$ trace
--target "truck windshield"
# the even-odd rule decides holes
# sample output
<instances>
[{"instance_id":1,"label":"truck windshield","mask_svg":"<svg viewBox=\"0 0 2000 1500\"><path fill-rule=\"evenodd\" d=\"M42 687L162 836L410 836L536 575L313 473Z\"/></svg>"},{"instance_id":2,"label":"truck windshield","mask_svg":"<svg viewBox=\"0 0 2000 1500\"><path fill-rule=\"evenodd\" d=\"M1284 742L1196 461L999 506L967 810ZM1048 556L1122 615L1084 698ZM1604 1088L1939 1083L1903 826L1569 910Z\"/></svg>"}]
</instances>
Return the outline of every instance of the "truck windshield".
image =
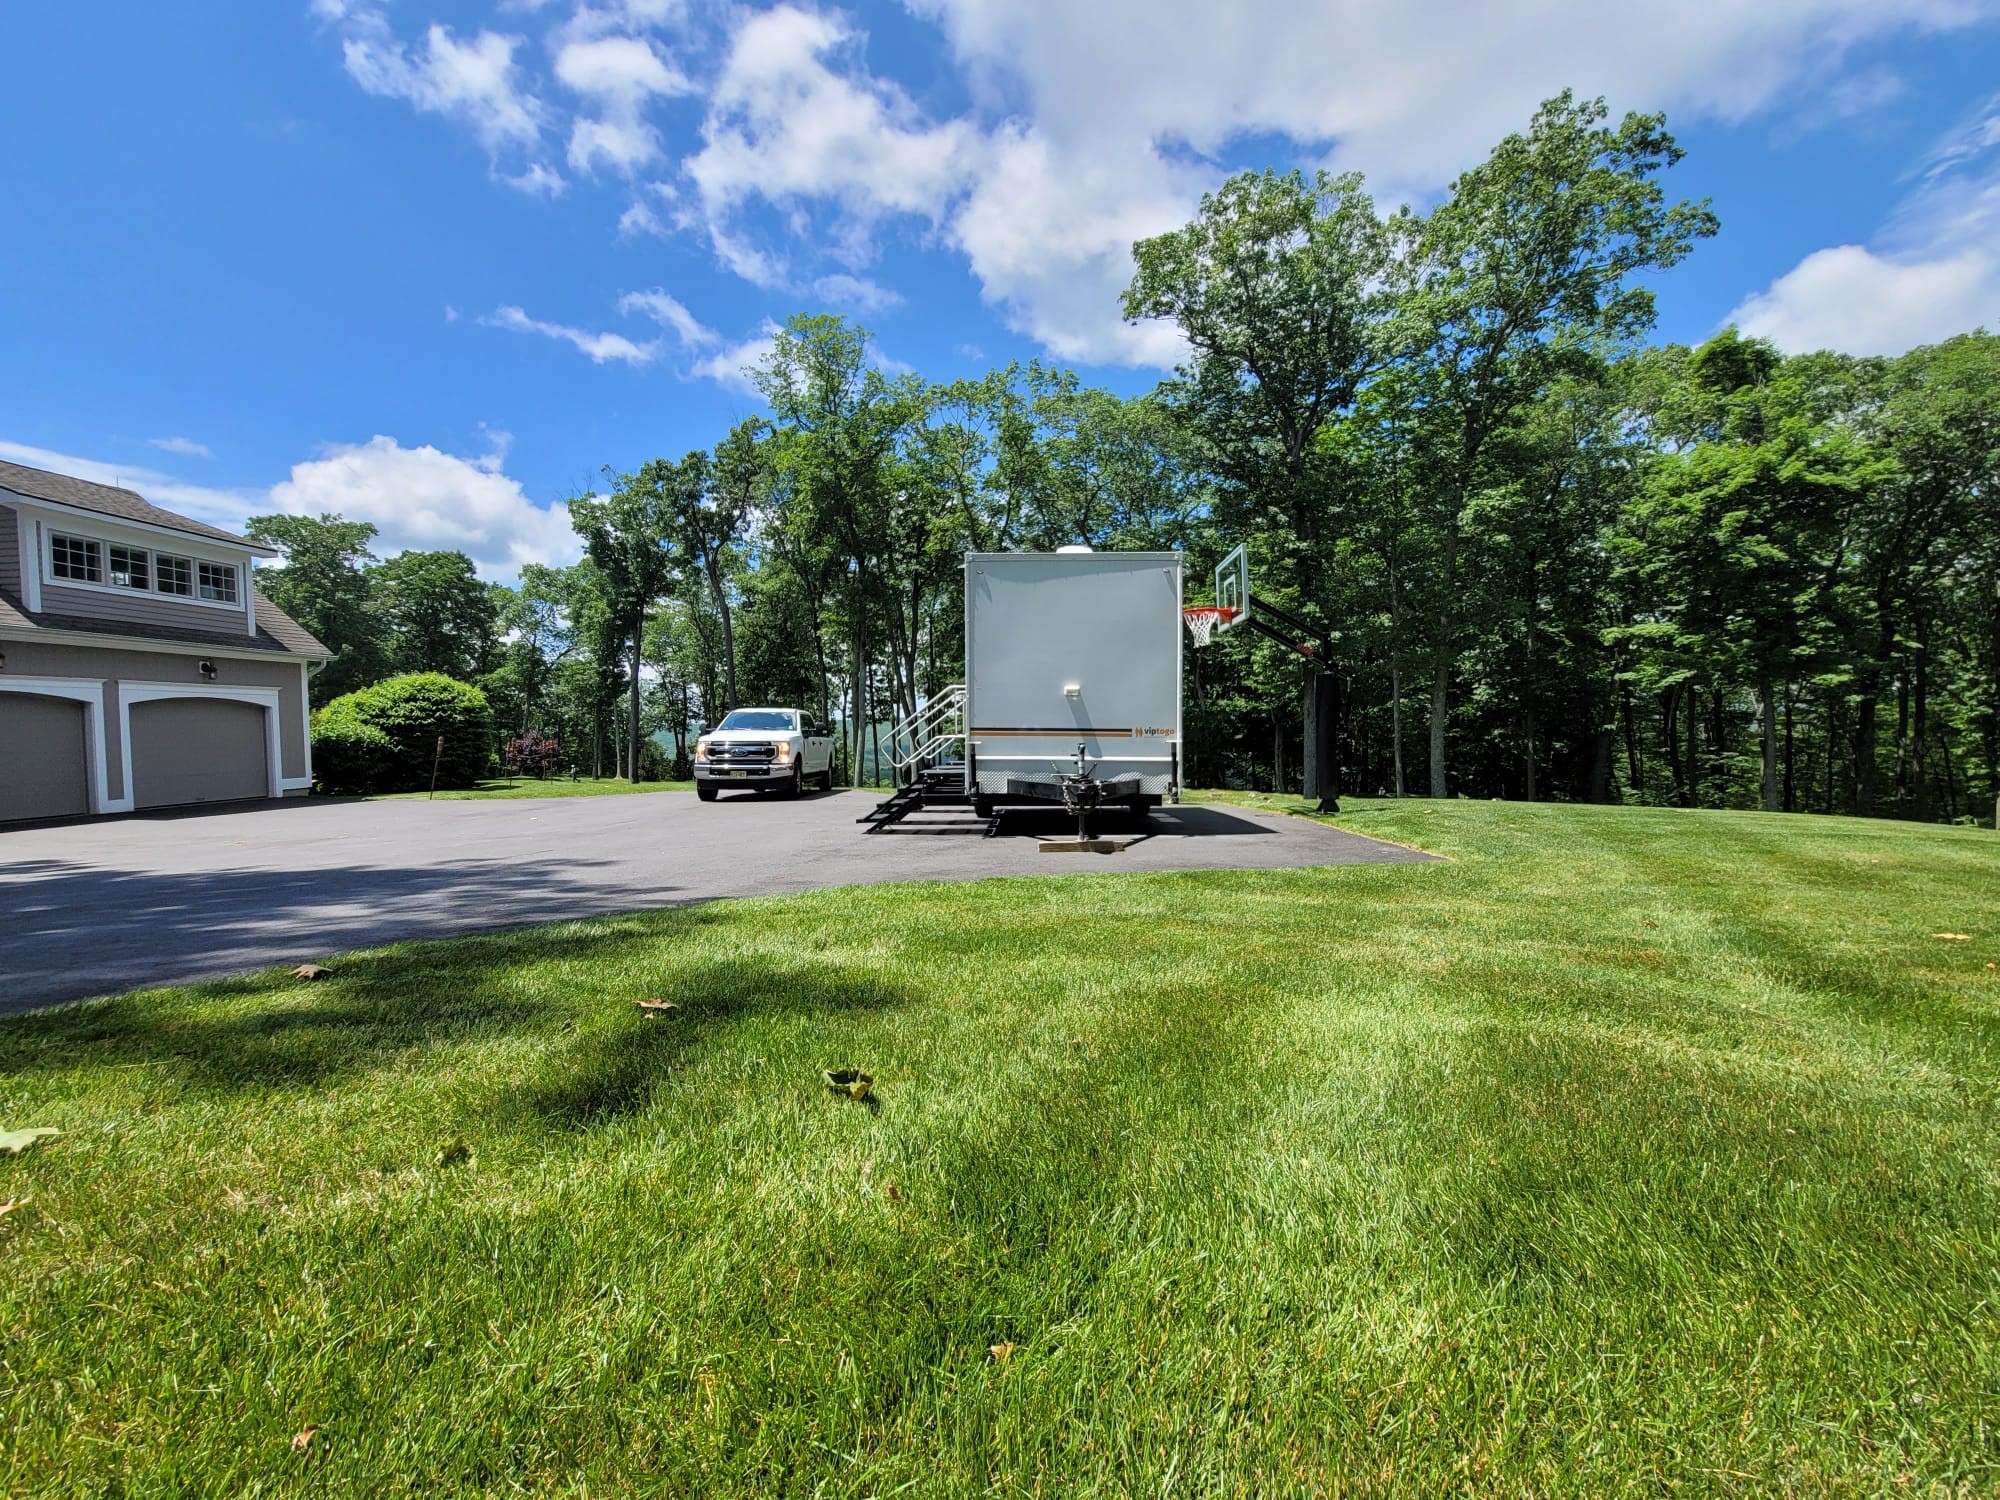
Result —
<instances>
[{"instance_id":1,"label":"truck windshield","mask_svg":"<svg viewBox=\"0 0 2000 1500\"><path fill-rule=\"evenodd\" d=\"M723 731L741 730L790 731L796 729L796 714L790 711L742 709L730 712L716 728Z\"/></svg>"}]
</instances>

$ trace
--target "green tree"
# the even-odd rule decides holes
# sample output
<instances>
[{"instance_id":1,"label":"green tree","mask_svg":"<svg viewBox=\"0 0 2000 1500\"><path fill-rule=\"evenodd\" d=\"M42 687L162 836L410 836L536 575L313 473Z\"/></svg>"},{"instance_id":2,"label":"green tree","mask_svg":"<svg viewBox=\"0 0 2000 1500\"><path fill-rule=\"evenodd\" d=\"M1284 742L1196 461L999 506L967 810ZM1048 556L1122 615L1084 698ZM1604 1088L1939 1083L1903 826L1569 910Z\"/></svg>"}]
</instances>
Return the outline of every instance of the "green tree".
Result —
<instances>
[{"instance_id":1,"label":"green tree","mask_svg":"<svg viewBox=\"0 0 2000 1500\"><path fill-rule=\"evenodd\" d=\"M595 645L600 681L607 685L617 670L618 642L629 648L626 680L630 697L624 762L629 778L638 780L641 745L641 682L644 659L644 627L648 611L665 592L675 573L670 541L673 519L662 481L674 467L655 460L634 474L616 476L609 496L586 496L570 502L571 521L584 541L601 583L604 607L603 622Z\"/></svg>"},{"instance_id":2,"label":"green tree","mask_svg":"<svg viewBox=\"0 0 2000 1500\"><path fill-rule=\"evenodd\" d=\"M256 585L269 599L335 653L333 660L311 680L311 698L318 705L379 677L387 666L386 634L379 616L370 608L371 586L366 570L375 562L369 548L378 531L373 525L328 513L318 516L268 515L251 518L245 529L245 536L281 550L285 566L259 571Z\"/></svg>"},{"instance_id":3,"label":"green tree","mask_svg":"<svg viewBox=\"0 0 2000 1500\"><path fill-rule=\"evenodd\" d=\"M1430 774L1432 796L1447 794L1446 729L1452 670L1461 644L1461 584L1458 568L1466 504L1480 486L1488 442L1564 375L1584 375L1608 353L1642 336L1654 323L1653 293L1632 279L1640 272L1674 265L1718 224L1706 204L1668 203L1657 178L1683 156L1659 115L1630 114L1614 129L1603 101L1578 102L1567 91L1540 107L1528 132L1509 136L1479 165L1457 178L1447 199L1425 217L1405 211L1394 224L1415 282L1403 306L1417 386L1417 464L1428 503L1418 521L1433 532L1436 569L1428 584L1432 667Z\"/></svg>"},{"instance_id":4,"label":"green tree","mask_svg":"<svg viewBox=\"0 0 2000 1500\"><path fill-rule=\"evenodd\" d=\"M471 559L459 551L414 551L400 554L370 569L374 607L387 630L390 656L398 672L437 673L468 682L489 669L498 638L499 607L489 586L478 578Z\"/></svg>"}]
</instances>

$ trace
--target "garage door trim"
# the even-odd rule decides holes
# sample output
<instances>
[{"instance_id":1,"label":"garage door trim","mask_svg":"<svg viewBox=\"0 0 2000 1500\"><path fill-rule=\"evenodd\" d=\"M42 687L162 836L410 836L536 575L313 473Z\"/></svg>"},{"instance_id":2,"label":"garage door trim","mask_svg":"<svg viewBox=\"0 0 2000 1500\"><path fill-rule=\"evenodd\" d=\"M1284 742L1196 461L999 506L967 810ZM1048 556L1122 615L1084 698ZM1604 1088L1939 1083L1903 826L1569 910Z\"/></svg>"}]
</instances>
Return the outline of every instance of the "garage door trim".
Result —
<instances>
[{"instance_id":1,"label":"garage door trim","mask_svg":"<svg viewBox=\"0 0 2000 1500\"><path fill-rule=\"evenodd\" d=\"M267 795L273 799L282 797L280 749L280 689L274 688L132 682L119 683L120 740L124 781L124 811L134 806L134 770L131 745L131 707L136 703L165 699L217 699L248 703L262 707L265 714Z\"/></svg>"},{"instance_id":2,"label":"garage door trim","mask_svg":"<svg viewBox=\"0 0 2000 1500\"><path fill-rule=\"evenodd\" d=\"M104 733L103 683L70 679L0 676L0 691L60 698L81 702L85 710L85 737L89 760L89 797L91 814L129 811L131 806L129 788L123 801L115 801L108 796L108 774Z\"/></svg>"}]
</instances>

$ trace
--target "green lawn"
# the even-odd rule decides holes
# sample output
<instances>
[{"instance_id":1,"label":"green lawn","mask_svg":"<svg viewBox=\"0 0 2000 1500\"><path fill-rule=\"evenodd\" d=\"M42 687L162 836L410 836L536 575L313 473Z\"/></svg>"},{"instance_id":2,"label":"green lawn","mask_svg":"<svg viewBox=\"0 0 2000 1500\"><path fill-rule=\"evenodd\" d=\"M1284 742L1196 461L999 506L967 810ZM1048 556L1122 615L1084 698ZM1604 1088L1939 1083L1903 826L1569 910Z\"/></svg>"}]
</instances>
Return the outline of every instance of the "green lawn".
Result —
<instances>
[{"instance_id":1,"label":"green lawn","mask_svg":"<svg viewBox=\"0 0 2000 1500\"><path fill-rule=\"evenodd\" d=\"M0 1165L0 1266L0 1493L1050 1495L1993 1493L2000 1482L2000 834L1806 818L1493 804L1357 804L1344 825L1450 855L1449 863L1241 875L1109 875L832 891L351 956L313 986L272 974L0 1022L0 1127L58 1125L66 1133ZM877 1075L878 1108L828 1095L818 1070L854 1063ZM681 1006L654 1020L632 1004L651 995Z\"/></svg>"},{"instance_id":2,"label":"green lawn","mask_svg":"<svg viewBox=\"0 0 2000 1500\"><path fill-rule=\"evenodd\" d=\"M633 782L618 778L559 778L537 779L523 778L482 781L470 789L440 789L434 795L437 799L464 800L487 800L641 794L664 791L690 791L695 784L690 780L674 780ZM433 795L427 792L384 794L376 800L420 800Z\"/></svg>"}]
</instances>

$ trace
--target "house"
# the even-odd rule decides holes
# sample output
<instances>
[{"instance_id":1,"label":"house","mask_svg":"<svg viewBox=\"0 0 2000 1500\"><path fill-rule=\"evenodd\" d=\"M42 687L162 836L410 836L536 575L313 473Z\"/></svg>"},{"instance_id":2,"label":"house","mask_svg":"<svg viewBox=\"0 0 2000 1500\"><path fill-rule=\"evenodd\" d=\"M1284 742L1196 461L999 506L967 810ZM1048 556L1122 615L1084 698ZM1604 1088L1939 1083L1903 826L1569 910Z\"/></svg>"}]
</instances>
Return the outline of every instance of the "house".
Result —
<instances>
[{"instance_id":1,"label":"house","mask_svg":"<svg viewBox=\"0 0 2000 1500\"><path fill-rule=\"evenodd\" d=\"M303 795L311 784L307 681L332 653L257 592L251 576L256 559L277 556L272 549L152 505L131 491L0 461L0 822Z\"/></svg>"}]
</instances>

